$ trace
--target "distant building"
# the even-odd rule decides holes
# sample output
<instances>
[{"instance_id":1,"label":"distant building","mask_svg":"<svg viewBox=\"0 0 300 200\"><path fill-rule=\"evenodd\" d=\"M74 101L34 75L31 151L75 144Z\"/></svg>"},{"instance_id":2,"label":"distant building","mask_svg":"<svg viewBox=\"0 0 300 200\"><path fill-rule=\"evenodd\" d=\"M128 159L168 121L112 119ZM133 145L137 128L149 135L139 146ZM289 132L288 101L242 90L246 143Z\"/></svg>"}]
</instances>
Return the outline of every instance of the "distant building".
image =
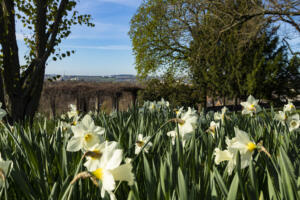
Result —
<instances>
[{"instance_id":1,"label":"distant building","mask_svg":"<svg viewBox=\"0 0 300 200\"><path fill-rule=\"evenodd\" d=\"M71 81L78 81L78 77L74 77L72 78L68 79Z\"/></svg>"}]
</instances>

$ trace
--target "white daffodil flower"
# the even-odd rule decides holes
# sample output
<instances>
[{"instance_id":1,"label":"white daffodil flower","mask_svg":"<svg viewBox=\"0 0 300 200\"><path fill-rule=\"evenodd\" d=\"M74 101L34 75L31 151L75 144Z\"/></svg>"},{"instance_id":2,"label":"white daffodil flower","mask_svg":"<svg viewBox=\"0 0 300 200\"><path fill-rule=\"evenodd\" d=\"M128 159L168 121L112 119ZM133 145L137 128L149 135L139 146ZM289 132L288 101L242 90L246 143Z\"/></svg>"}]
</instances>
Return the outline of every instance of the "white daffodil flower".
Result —
<instances>
[{"instance_id":1,"label":"white daffodil flower","mask_svg":"<svg viewBox=\"0 0 300 200\"><path fill-rule=\"evenodd\" d=\"M171 130L173 131L169 131L167 134L167 136L171 137L172 141L171 139L172 142L172 145L175 145L175 141L177 134L175 130Z\"/></svg>"},{"instance_id":2,"label":"white daffodil flower","mask_svg":"<svg viewBox=\"0 0 300 200\"><path fill-rule=\"evenodd\" d=\"M196 110L194 110L189 107L187 112L179 114L177 112L177 116L181 116L181 118L176 120L178 120L178 131L182 141L183 146L184 146L186 141L191 137L195 130L197 126L197 123L198 117L196 113ZM167 133L168 136L172 138L172 142L173 146L175 144L175 140L177 136L177 126L176 129ZM182 112L182 108L178 111Z\"/></svg>"},{"instance_id":3,"label":"white daffodil flower","mask_svg":"<svg viewBox=\"0 0 300 200\"><path fill-rule=\"evenodd\" d=\"M176 110L176 117L179 118L182 113L184 109L184 107L182 107L178 110Z\"/></svg>"},{"instance_id":4,"label":"white daffodil flower","mask_svg":"<svg viewBox=\"0 0 300 200\"><path fill-rule=\"evenodd\" d=\"M135 154L139 154L143 147L144 147L143 151L146 153L148 153L149 148L153 145L152 144L150 141L145 147L145 144L149 141L151 137L149 136L143 137L143 135L142 134L138 134L138 138L135 145Z\"/></svg>"},{"instance_id":5,"label":"white daffodil flower","mask_svg":"<svg viewBox=\"0 0 300 200\"><path fill-rule=\"evenodd\" d=\"M9 172L13 166L13 162L11 161L7 161L3 160L1 154L0 155L0 187L3 187L4 185L5 180L7 176L9 173Z\"/></svg>"},{"instance_id":6,"label":"white daffodil flower","mask_svg":"<svg viewBox=\"0 0 300 200\"><path fill-rule=\"evenodd\" d=\"M283 111L286 112L292 112L296 111L296 108L292 102L287 103L289 104L284 105Z\"/></svg>"},{"instance_id":7,"label":"white daffodil flower","mask_svg":"<svg viewBox=\"0 0 300 200\"><path fill-rule=\"evenodd\" d=\"M156 110L158 106L157 107L156 102L150 102L149 105L148 109L151 111L155 111Z\"/></svg>"},{"instance_id":8,"label":"white daffodil flower","mask_svg":"<svg viewBox=\"0 0 300 200\"><path fill-rule=\"evenodd\" d=\"M63 120L67 119L66 118L66 114L61 114L60 118Z\"/></svg>"},{"instance_id":9,"label":"white daffodil flower","mask_svg":"<svg viewBox=\"0 0 300 200\"><path fill-rule=\"evenodd\" d=\"M227 161L229 161L233 159L233 154L227 150L222 151L218 148L215 148L214 152L215 158L215 162L218 166L220 163L220 162Z\"/></svg>"},{"instance_id":10,"label":"white daffodil flower","mask_svg":"<svg viewBox=\"0 0 300 200\"><path fill-rule=\"evenodd\" d=\"M247 100L246 102L241 102L241 104L243 107L242 113L243 115L248 114L250 114L252 116L254 114L256 114L261 111L261 107L258 105L258 101L260 100L256 100L252 95L250 95Z\"/></svg>"},{"instance_id":11,"label":"white daffodil flower","mask_svg":"<svg viewBox=\"0 0 300 200\"><path fill-rule=\"evenodd\" d=\"M197 123L198 117L195 110L193 110L189 107L187 112L183 113L180 119L182 121L178 123L179 133L182 137L186 134L194 132L197 126Z\"/></svg>"},{"instance_id":12,"label":"white daffodil flower","mask_svg":"<svg viewBox=\"0 0 300 200\"><path fill-rule=\"evenodd\" d=\"M299 114L295 114L291 116L287 119L288 128L289 126L289 131L291 132L298 129L299 127L300 129L300 119Z\"/></svg>"},{"instance_id":13,"label":"white daffodil flower","mask_svg":"<svg viewBox=\"0 0 300 200\"><path fill-rule=\"evenodd\" d=\"M104 152L111 152L117 149L118 143L113 141L111 142L106 141L100 144L97 144L90 148L86 154L86 158L87 160L84 164L88 171L94 171L100 167L100 162Z\"/></svg>"},{"instance_id":14,"label":"white daffodil flower","mask_svg":"<svg viewBox=\"0 0 300 200\"><path fill-rule=\"evenodd\" d=\"M165 107L169 107L170 103L169 105L169 102L164 100L164 98L162 98L161 101L157 102L157 106L158 104L159 106L164 108Z\"/></svg>"},{"instance_id":15,"label":"white daffodil flower","mask_svg":"<svg viewBox=\"0 0 300 200\"><path fill-rule=\"evenodd\" d=\"M187 133L183 135L180 135L181 138L180 138L182 142L182 146L184 147L187 140L189 140L192 136L193 133ZM176 138L178 134L177 133L174 129L173 131L169 131L167 134L167 136L171 137L172 145L175 145Z\"/></svg>"},{"instance_id":16,"label":"white daffodil flower","mask_svg":"<svg viewBox=\"0 0 300 200\"><path fill-rule=\"evenodd\" d=\"M216 148L214 153L215 157L215 162L217 165L221 162L224 161L228 161L227 170L228 168L228 173L231 174L236 164L236 162L235 158L238 152L240 152L241 162L241 167L242 169L247 167L252 160L252 155L254 151L257 147L257 145L249 139L249 137L247 133L238 129L239 128L235 128L235 133L236 137L232 138L233 139L226 138L227 150L221 151L220 149Z\"/></svg>"},{"instance_id":17,"label":"white daffodil flower","mask_svg":"<svg viewBox=\"0 0 300 200\"><path fill-rule=\"evenodd\" d=\"M7 114L5 110L1 108L2 107L2 103L0 102L0 119L1 121L3 117Z\"/></svg>"},{"instance_id":18,"label":"white daffodil flower","mask_svg":"<svg viewBox=\"0 0 300 200\"><path fill-rule=\"evenodd\" d=\"M227 168L229 176L232 172L236 164L234 163L236 162L235 159L235 155L231 152L227 150L222 151L218 148L215 148L214 153L215 157L215 161L216 165L218 165L221 163L219 162L228 161Z\"/></svg>"},{"instance_id":19,"label":"white daffodil flower","mask_svg":"<svg viewBox=\"0 0 300 200\"><path fill-rule=\"evenodd\" d=\"M76 115L78 116L75 116L73 117L71 122L70 125L72 126L76 126L80 119L80 116Z\"/></svg>"},{"instance_id":20,"label":"white daffodil flower","mask_svg":"<svg viewBox=\"0 0 300 200\"><path fill-rule=\"evenodd\" d=\"M77 108L76 105L70 104L69 106L70 110L71 111L67 112L67 115L69 119L70 119L77 116L78 114Z\"/></svg>"},{"instance_id":21,"label":"white daffodil flower","mask_svg":"<svg viewBox=\"0 0 300 200\"><path fill-rule=\"evenodd\" d=\"M67 150L73 152L78 151L82 148L85 152L91 148L96 144L101 143L102 141L101 135L103 135L105 131L105 129L99 126L95 126L93 119L89 115L85 115L83 119L76 126L72 126L71 129L74 134L74 136L68 141Z\"/></svg>"},{"instance_id":22,"label":"white daffodil flower","mask_svg":"<svg viewBox=\"0 0 300 200\"><path fill-rule=\"evenodd\" d=\"M132 165L130 162L122 165L120 165L122 160L123 153L122 150L116 149L114 150L104 149L104 151L100 161L100 167L98 168L94 171L92 171L92 174L98 179L102 181L101 196L103 198L105 194L105 191L107 191L112 199L116 199L115 198L112 192L115 189L116 185L115 181L127 181L129 185L133 185L134 181L134 175L132 172Z\"/></svg>"},{"instance_id":23,"label":"white daffodil flower","mask_svg":"<svg viewBox=\"0 0 300 200\"><path fill-rule=\"evenodd\" d=\"M213 137L215 137L216 131L220 126L220 123L219 122L217 123L213 121L211 121L210 124L210 126L207 131L212 134Z\"/></svg>"},{"instance_id":24,"label":"white daffodil flower","mask_svg":"<svg viewBox=\"0 0 300 200\"><path fill-rule=\"evenodd\" d=\"M68 133L72 133L71 128L71 124L68 123L63 121L60 121L60 126L62 130Z\"/></svg>"},{"instance_id":25,"label":"white daffodil flower","mask_svg":"<svg viewBox=\"0 0 300 200\"><path fill-rule=\"evenodd\" d=\"M221 110L221 114L220 112L215 112L214 115L214 120L217 121L221 121L223 125L225 117L225 115L228 110L227 107L223 107Z\"/></svg>"},{"instance_id":26,"label":"white daffodil flower","mask_svg":"<svg viewBox=\"0 0 300 200\"><path fill-rule=\"evenodd\" d=\"M277 115L276 113L274 117L275 119L275 120L279 121L284 125L285 125L285 121L286 123L288 116L287 118L287 114L283 111L279 111Z\"/></svg>"},{"instance_id":27,"label":"white daffodil flower","mask_svg":"<svg viewBox=\"0 0 300 200\"><path fill-rule=\"evenodd\" d=\"M248 134L245 132L236 127L234 128L236 137L231 140L232 141L228 141L228 150L234 153L235 153L234 150L238 150L240 152L241 158L241 168L244 168L248 166L252 159L252 155L257 146L254 142L250 140Z\"/></svg>"}]
</instances>

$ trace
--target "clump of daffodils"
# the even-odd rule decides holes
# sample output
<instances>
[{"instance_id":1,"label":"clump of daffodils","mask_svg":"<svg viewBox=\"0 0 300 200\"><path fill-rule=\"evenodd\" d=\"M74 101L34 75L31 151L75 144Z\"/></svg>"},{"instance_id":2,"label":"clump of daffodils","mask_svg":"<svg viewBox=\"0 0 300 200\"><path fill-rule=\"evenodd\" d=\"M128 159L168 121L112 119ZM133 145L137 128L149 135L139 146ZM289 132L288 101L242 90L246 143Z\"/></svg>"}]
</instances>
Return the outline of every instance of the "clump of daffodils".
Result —
<instances>
[{"instance_id":1,"label":"clump of daffodils","mask_svg":"<svg viewBox=\"0 0 300 200\"><path fill-rule=\"evenodd\" d=\"M109 193L111 199L116 199L115 194L114 196L113 190L115 190L116 186L116 181L124 181L128 182L128 185L133 185L134 181L134 175L132 172L132 165L130 162L123 164L121 164L123 155L123 151L119 149L115 149L111 150L112 149L105 148L100 160L99 161L99 168L91 172L96 178L102 181L101 196L103 198L105 194L105 191Z\"/></svg>"},{"instance_id":2,"label":"clump of daffodils","mask_svg":"<svg viewBox=\"0 0 300 200\"><path fill-rule=\"evenodd\" d=\"M128 185L133 185L134 181L134 175L132 172L132 165L130 160L122 164L123 154L123 150L119 149L116 142L108 142L106 141L101 144L97 144L89 149L85 154L87 161L83 164L87 168L87 172L82 172L77 175L71 183L77 182L76 181L81 178L91 178L94 184L98 186L98 182L94 179L100 180L102 182L101 193L101 197L104 198L106 191L110 195L110 199L116 199L113 191L116 189L116 181L123 181L128 182Z\"/></svg>"},{"instance_id":3,"label":"clump of daffodils","mask_svg":"<svg viewBox=\"0 0 300 200\"><path fill-rule=\"evenodd\" d=\"M85 115L81 121L79 121L77 125L70 127L73 133L73 137L68 141L67 150L73 152L81 150L84 153L83 158L86 158L86 162L84 164L87 170L76 175L74 179L71 183L75 183L78 179L83 178L90 178L96 186L98 184L97 180L100 180L102 183L101 194L102 199L105 195L105 191L109 194L111 199L116 199L116 198L113 192L116 187L116 181L126 181L131 186L134 182L134 176L132 172L132 165L130 161L124 163L126 164L121 164L123 157L123 150L118 148L118 143L114 141L104 141L103 134L104 136L105 129L99 126L95 125L93 120L90 115Z\"/></svg>"},{"instance_id":4,"label":"clump of daffodils","mask_svg":"<svg viewBox=\"0 0 300 200\"><path fill-rule=\"evenodd\" d=\"M167 108L171 105L170 104L169 102L164 100L164 98L161 99L161 100L157 102L157 105L161 108Z\"/></svg>"},{"instance_id":5,"label":"clump of daffodils","mask_svg":"<svg viewBox=\"0 0 300 200\"><path fill-rule=\"evenodd\" d=\"M182 135L191 133L195 133L194 132L197 126L198 114L197 116L196 110L193 109L189 107L187 112L181 113L180 117L178 121L178 125L179 133Z\"/></svg>"},{"instance_id":6,"label":"clump of daffodils","mask_svg":"<svg viewBox=\"0 0 300 200\"><path fill-rule=\"evenodd\" d=\"M2 156L1 155L0 153L0 188L4 186L5 184L6 178L10 172L13 166L13 162L11 161L7 161L3 160Z\"/></svg>"},{"instance_id":7,"label":"clump of daffodils","mask_svg":"<svg viewBox=\"0 0 300 200\"><path fill-rule=\"evenodd\" d=\"M215 112L214 115L214 120L217 121L221 121L222 124L224 124L226 115L227 111L228 113L228 108L224 106L221 110L221 114L220 112Z\"/></svg>"},{"instance_id":8,"label":"clump of daffodils","mask_svg":"<svg viewBox=\"0 0 300 200\"><path fill-rule=\"evenodd\" d=\"M246 102L241 102L241 104L243 107L242 114L244 115L248 114L252 116L254 115L252 114L256 114L260 112L261 111L261 107L258 104L259 100L255 99L252 95L250 95L247 100Z\"/></svg>"},{"instance_id":9,"label":"clump of daffodils","mask_svg":"<svg viewBox=\"0 0 300 200\"><path fill-rule=\"evenodd\" d=\"M242 169L247 167L252 160L252 156L254 152L254 150L258 148L257 147L256 143L250 139L247 133L237 128L234 128L235 132L235 137L231 139L227 138L226 139L227 149L222 151L218 148L217 147L214 151L215 158L215 162L218 166L221 162L226 161L228 161L227 168L229 174L231 174L236 164L236 160L235 159L238 152L240 152L241 160L241 167Z\"/></svg>"},{"instance_id":10,"label":"clump of daffodils","mask_svg":"<svg viewBox=\"0 0 300 200\"><path fill-rule=\"evenodd\" d=\"M65 114L62 114L60 118L62 122L61 121L61 126L64 131L71 132L71 128L72 126L76 126L78 122L80 119L79 111L77 109L76 105L70 104L69 107L70 110Z\"/></svg>"},{"instance_id":11,"label":"clump of daffodils","mask_svg":"<svg viewBox=\"0 0 300 200\"><path fill-rule=\"evenodd\" d=\"M291 132L300 128L300 118L298 113L293 113L297 110L292 102L287 103L289 104L284 105L283 110L284 111L280 111L276 114L275 115L275 120L279 121L281 124L289 126L288 127L290 132Z\"/></svg>"},{"instance_id":12,"label":"clump of daffodils","mask_svg":"<svg viewBox=\"0 0 300 200\"><path fill-rule=\"evenodd\" d=\"M157 111L163 109L168 109L170 105L168 101L166 101L162 98L161 100L157 102L155 101L145 101L143 106L142 110L146 110L145 109L150 111L152 112Z\"/></svg>"},{"instance_id":13,"label":"clump of daffodils","mask_svg":"<svg viewBox=\"0 0 300 200\"><path fill-rule=\"evenodd\" d=\"M68 141L67 150L73 152L81 150L87 151L90 148L99 143L103 142L102 134L103 135L105 131L105 129L99 126L95 126L94 122L90 115L85 115L83 119L75 126L72 126L71 129L74 134L74 136Z\"/></svg>"},{"instance_id":14,"label":"clump of daffodils","mask_svg":"<svg viewBox=\"0 0 300 200\"><path fill-rule=\"evenodd\" d=\"M155 112L153 111L158 110L159 106L156 101L145 101L142 108L139 110L142 111L147 110L151 112Z\"/></svg>"},{"instance_id":15,"label":"clump of daffodils","mask_svg":"<svg viewBox=\"0 0 300 200\"><path fill-rule=\"evenodd\" d=\"M184 146L186 140L190 138L194 133L197 126L198 114L197 116L196 110L192 109L189 106L188 111L184 112L183 111L179 114L177 114L177 118L173 120L175 121L179 124L178 125L175 129L175 130L168 132L167 135L172 138L172 143L175 144L175 139L178 133L182 140Z\"/></svg>"},{"instance_id":16,"label":"clump of daffodils","mask_svg":"<svg viewBox=\"0 0 300 200\"><path fill-rule=\"evenodd\" d=\"M118 143L113 141L111 142L105 141L102 143L98 143L93 146L90 148L88 150L85 154L86 160L87 160L84 164L88 171L94 171L100 167L100 161L104 153L110 151L115 151L113 150L117 149ZM117 150L116 152L118 152Z\"/></svg>"},{"instance_id":17,"label":"clump of daffodils","mask_svg":"<svg viewBox=\"0 0 300 200\"><path fill-rule=\"evenodd\" d=\"M68 118L70 119L74 117L78 116L79 113L77 109L76 105L70 104L69 106L69 110L70 109L67 113Z\"/></svg>"},{"instance_id":18,"label":"clump of daffodils","mask_svg":"<svg viewBox=\"0 0 300 200\"><path fill-rule=\"evenodd\" d=\"M296 108L294 104L290 101L289 100L288 104L284 105L283 112L287 113L287 112L291 113L296 111Z\"/></svg>"},{"instance_id":19,"label":"clump of daffodils","mask_svg":"<svg viewBox=\"0 0 300 200\"><path fill-rule=\"evenodd\" d=\"M137 140L135 144L135 154L139 154L142 149L144 149L142 150L146 153L148 153L148 151L152 145L152 142L147 142L149 141L151 137L149 136L143 137L143 135L142 134L138 134L138 136Z\"/></svg>"},{"instance_id":20,"label":"clump of daffodils","mask_svg":"<svg viewBox=\"0 0 300 200\"><path fill-rule=\"evenodd\" d=\"M275 120L277 120L278 121L284 125L285 125L286 122L288 117L287 113L283 111L279 111L276 115L275 113Z\"/></svg>"},{"instance_id":21,"label":"clump of daffodils","mask_svg":"<svg viewBox=\"0 0 300 200\"><path fill-rule=\"evenodd\" d=\"M214 138L217 132L217 128L218 130L220 126L220 122L211 121L210 124L210 125L207 131L209 133L210 133Z\"/></svg>"},{"instance_id":22,"label":"clump of daffodils","mask_svg":"<svg viewBox=\"0 0 300 200\"><path fill-rule=\"evenodd\" d=\"M184 107L181 107L177 110L175 110L176 116L178 119L180 117L182 112L184 111Z\"/></svg>"}]
</instances>

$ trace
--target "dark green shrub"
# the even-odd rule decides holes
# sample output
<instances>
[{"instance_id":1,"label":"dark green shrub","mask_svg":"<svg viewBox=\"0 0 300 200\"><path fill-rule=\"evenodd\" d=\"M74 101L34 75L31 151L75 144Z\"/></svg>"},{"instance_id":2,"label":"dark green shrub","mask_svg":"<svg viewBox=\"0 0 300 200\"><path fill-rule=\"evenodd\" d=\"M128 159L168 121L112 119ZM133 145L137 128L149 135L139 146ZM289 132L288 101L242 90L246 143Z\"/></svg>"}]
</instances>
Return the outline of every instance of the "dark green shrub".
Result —
<instances>
[{"instance_id":1,"label":"dark green shrub","mask_svg":"<svg viewBox=\"0 0 300 200\"><path fill-rule=\"evenodd\" d=\"M199 90L193 86L185 83L181 80L169 79L165 79L161 80L157 78L146 81L145 85L145 89L139 92L138 96L139 102L144 103L142 102L147 100L152 101L158 101L162 98L170 102L171 105L175 107L183 106L188 107L188 106L197 108L199 101Z\"/></svg>"}]
</instances>

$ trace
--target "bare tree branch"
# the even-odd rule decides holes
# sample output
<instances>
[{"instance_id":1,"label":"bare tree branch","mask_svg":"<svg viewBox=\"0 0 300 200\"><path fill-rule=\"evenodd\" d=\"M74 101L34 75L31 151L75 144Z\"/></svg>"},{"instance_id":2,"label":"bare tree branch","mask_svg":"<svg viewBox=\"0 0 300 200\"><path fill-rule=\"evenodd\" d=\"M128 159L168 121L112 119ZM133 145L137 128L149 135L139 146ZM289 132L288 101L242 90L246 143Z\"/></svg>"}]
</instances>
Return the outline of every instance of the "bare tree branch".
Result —
<instances>
[{"instance_id":1,"label":"bare tree branch","mask_svg":"<svg viewBox=\"0 0 300 200\"><path fill-rule=\"evenodd\" d=\"M284 37L283 40L283 41L288 48L292 55L300 55L300 52L294 52L291 47L290 45Z\"/></svg>"},{"instance_id":2,"label":"bare tree branch","mask_svg":"<svg viewBox=\"0 0 300 200\"><path fill-rule=\"evenodd\" d=\"M55 45L57 38L56 38L58 33L59 27L62 21L63 13L64 15L65 9L66 7L69 2L69 0L61 0L61 2L58 9L57 14L54 21L52 30L51 28L50 30L49 28L49 32L47 34L50 38L50 40L47 46L47 50L44 55L42 59L43 60L47 60L47 59L50 55Z\"/></svg>"}]
</instances>

